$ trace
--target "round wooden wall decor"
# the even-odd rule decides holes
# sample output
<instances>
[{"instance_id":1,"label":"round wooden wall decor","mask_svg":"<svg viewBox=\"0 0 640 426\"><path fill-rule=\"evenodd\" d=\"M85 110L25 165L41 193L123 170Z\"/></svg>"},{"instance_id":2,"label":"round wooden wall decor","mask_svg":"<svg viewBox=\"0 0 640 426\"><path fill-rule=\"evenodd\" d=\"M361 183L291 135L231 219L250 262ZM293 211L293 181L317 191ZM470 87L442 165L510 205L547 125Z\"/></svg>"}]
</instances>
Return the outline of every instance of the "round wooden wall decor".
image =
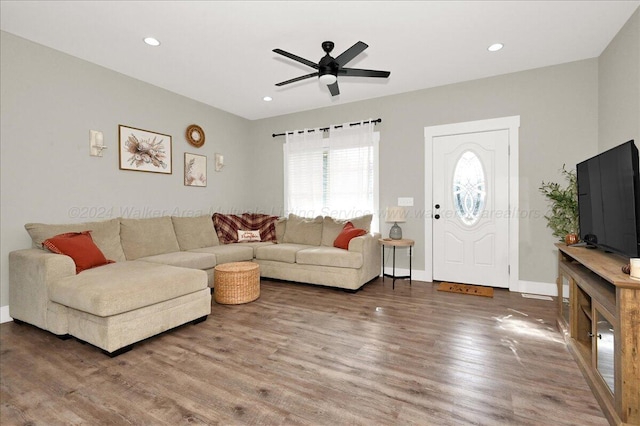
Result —
<instances>
[{"instance_id":1,"label":"round wooden wall decor","mask_svg":"<svg viewBox=\"0 0 640 426\"><path fill-rule=\"evenodd\" d=\"M186 133L186 138L189 144L197 148L203 146L205 142L205 136L204 132L200 126L193 124L187 128Z\"/></svg>"}]
</instances>

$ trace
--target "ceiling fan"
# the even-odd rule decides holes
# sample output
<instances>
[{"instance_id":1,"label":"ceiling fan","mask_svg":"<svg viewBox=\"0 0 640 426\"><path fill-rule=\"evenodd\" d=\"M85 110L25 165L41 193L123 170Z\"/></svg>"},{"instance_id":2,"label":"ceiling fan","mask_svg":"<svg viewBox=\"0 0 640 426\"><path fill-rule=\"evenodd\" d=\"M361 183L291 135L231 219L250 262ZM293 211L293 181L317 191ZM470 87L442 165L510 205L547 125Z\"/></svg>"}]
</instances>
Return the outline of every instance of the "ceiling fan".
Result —
<instances>
[{"instance_id":1,"label":"ceiling fan","mask_svg":"<svg viewBox=\"0 0 640 426\"><path fill-rule=\"evenodd\" d=\"M313 68L319 71L275 84L281 86L317 76L322 83L327 85L332 96L336 96L340 93L337 80L338 75L343 76L388 78L391 72L384 71L350 68L345 68L344 66L367 48L368 45L360 41L356 43L337 57L333 58L330 54L334 47L334 43L330 41L326 41L322 43L322 48L326 54L317 64L308 60L280 49L275 49L272 51Z\"/></svg>"}]
</instances>

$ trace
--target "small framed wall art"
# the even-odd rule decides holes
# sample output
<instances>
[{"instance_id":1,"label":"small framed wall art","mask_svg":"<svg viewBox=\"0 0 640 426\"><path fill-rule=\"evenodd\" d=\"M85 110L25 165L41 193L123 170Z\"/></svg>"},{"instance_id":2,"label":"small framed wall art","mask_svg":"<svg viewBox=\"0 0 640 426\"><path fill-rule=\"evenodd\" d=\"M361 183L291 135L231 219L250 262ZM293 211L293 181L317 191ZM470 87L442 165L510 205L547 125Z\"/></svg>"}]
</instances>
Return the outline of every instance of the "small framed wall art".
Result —
<instances>
[{"instance_id":1,"label":"small framed wall art","mask_svg":"<svg viewBox=\"0 0 640 426\"><path fill-rule=\"evenodd\" d=\"M171 136L146 130L120 125L119 126L119 164L121 170L128 170L148 172L168 174L172 174L172 141Z\"/></svg>"},{"instance_id":2,"label":"small framed wall art","mask_svg":"<svg viewBox=\"0 0 640 426\"><path fill-rule=\"evenodd\" d=\"M186 186L207 187L207 156L199 155L188 153L184 153L184 185Z\"/></svg>"}]
</instances>

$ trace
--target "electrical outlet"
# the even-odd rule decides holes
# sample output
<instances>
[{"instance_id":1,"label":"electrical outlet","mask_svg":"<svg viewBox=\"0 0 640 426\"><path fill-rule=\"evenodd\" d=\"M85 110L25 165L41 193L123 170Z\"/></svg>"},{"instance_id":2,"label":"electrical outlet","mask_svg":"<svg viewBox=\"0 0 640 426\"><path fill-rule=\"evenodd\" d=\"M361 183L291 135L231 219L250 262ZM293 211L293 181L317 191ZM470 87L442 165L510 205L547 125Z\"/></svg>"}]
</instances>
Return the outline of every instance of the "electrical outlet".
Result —
<instances>
[{"instance_id":1,"label":"electrical outlet","mask_svg":"<svg viewBox=\"0 0 640 426\"><path fill-rule=\"evenodd\" d=\"M414 205L414 201L413 197L399 197L397 201L398 201L398 204L396 205L400 206L409 207Z\"/></svg>"}]
</instances>

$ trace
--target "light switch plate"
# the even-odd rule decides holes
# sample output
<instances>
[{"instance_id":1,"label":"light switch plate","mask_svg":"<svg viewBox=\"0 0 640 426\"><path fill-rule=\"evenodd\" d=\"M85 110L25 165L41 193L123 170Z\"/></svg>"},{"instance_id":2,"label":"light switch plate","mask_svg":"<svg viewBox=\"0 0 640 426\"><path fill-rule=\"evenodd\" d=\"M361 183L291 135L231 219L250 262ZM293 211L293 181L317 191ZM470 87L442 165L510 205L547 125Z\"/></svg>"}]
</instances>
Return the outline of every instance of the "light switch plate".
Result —
<instances>
[{"instance_id":1,"label":"light switch plate","mask_svg":"<svg viewBox=\"0 0 640 426\"><path fill-rule=\"evenodd\" d=\"M413 197L399 197L398 200L398 206L408 206L406 207L412 206L414 205L414 201Z\"/></svg>"}]
</instances>

